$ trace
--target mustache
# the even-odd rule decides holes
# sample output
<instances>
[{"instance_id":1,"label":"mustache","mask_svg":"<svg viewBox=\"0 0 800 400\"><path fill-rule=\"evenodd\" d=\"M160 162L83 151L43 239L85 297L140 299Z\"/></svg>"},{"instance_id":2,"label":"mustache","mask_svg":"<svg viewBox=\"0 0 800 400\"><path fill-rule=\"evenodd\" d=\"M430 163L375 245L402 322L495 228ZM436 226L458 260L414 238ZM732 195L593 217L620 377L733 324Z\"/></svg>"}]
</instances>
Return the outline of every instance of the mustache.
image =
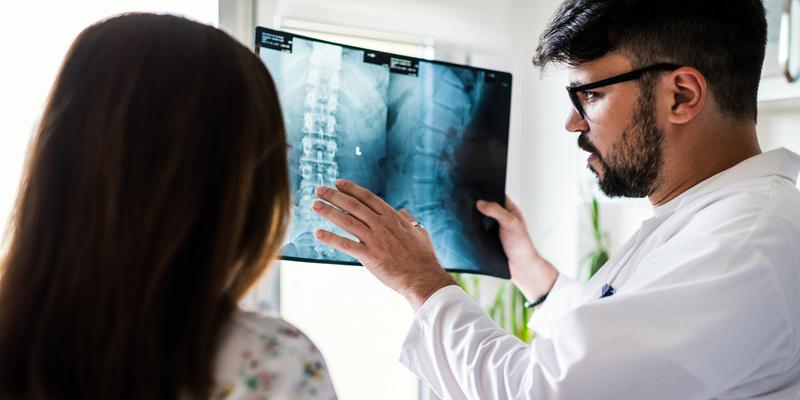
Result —
<instances>
[{"instance_id":1,"label":"mustache","mask_svg":"<svg viewBox=\"0 0 800 400\"><path fill-rule=\"evenodd\" d=\"M587 152L600 156L599 152L596 147L592 144L588 138L585 133L581 133L577 140L578 147Z\"/></svg>"}]
</instances>

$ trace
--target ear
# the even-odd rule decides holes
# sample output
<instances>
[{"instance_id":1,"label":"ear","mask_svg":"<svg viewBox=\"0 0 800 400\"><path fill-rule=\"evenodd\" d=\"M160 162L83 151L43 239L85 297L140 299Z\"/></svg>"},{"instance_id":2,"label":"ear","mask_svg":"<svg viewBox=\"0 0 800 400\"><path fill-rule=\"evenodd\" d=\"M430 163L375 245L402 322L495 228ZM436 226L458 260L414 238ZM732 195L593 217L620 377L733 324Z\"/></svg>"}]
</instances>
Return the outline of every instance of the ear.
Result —
<instances>
[{"instance_id":1,"label":"ear","mask_svg":"<svg viewBox=\"0 0 800 400\"><path fill-rule=\"evenodd\" d=\"M667 83L667 87L670 107L668 120L674 124L685 124L693 120L704 108L708 95L708 89L707 82L703 74L697 69L690 67L682 67L670 73Z\"/></svg>"}]
</instances>

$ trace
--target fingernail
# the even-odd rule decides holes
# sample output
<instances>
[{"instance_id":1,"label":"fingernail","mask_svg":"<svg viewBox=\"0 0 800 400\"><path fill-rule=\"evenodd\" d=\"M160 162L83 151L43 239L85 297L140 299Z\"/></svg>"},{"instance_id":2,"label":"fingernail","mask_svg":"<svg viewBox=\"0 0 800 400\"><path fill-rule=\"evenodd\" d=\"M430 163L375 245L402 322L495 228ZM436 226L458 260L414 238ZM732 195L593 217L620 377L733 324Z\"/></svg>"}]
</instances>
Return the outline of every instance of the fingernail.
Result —
<instances>
[{"instance_id":1,"label":"fingernail","mask_svg":"<svg viewBox=\"0 0 800 400\"><path fill-rule=\"evenodd\" d=\"M317 196L323 196L328 193L328 189L326 187L322 186L318 186L316 189L316 192Z\"/></svg>"},{"instance_id":2,"label":"fingernail","mask_svg":"<svg viewBox=\"0 0 800 400\"><path fill-rule=\"evenodd\" d=\"M315 235L317 238L321 238L325 235L324 234L321 230L317 230L315 233Z\"/></svg>"},{"instance_id":3,"label":"fingernail","mask_svg":"<svg viewBox=\"0 0 800 400\"><path fill-rule=\"evenodd\" d=\"M313 202L312 203L312 208L318 210L322 208L322 203L319 201L315 201Z\"/></svg>"},{"instance_id":4,"label":"fingernail","mask_svg":"<svg viewBox=\"0 0 800 400\"><path fill-rule=\"evenodd\" d=\"M481 207L485 206L486 202L483 200L478 200L476 205L478 206L476 207L483 208Z\"/></svg>"},{"instance_id":5,"label":"fingernail","mask_svg":"<svg viewBox=\"0 0 800 400\"><path fill-rule=\"evenodd\" d=\"M338 187L341 187L345 185L346 181L342 179L338 179L335 181L335 185Z\"/></svg>"}]
</instances>

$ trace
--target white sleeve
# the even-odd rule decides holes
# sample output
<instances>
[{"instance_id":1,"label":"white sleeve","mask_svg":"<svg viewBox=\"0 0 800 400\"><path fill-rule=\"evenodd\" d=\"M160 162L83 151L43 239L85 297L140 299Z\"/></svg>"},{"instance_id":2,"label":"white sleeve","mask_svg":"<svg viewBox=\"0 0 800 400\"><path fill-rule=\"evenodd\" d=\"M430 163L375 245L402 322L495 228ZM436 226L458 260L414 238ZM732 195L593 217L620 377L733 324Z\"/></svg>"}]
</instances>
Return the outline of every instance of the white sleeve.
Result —
<instances>
[{"instance_id":1,"label":"white sleeve","mask_svg":"<svg viewBox=\"0 0 800 400\"><path fill-rule=\"evenodd\" d=\"M460 287L453 285L440 289L431 296L418 311L403 345L400 361L429 385L433 392L441 399L477 399L478 395L491 396L508 388L502 387L506 368L511 366L515 368L524 367L529 357L528 345L501 329ZM518 374L508 377L514 379Z\"/></svg>"},{"instance_id":2,"label":"white sleeve","mask_svg":"<svg viewBox=\"0 0 800 400\"><path fill-rule=\"evenodd\" d=\"M457 286L449 286L435 293L418 311L401 353L401 362L426 382L441 399L585 399L589 398L628 399L709 399L745 380L765 364L764 375L788 367L786 355L796 350L791 339L792 329L780 296L781 290L765 259L756 252L727 250L703 254L688 262L684 253L668 252L647 260L648 267L669 271L652 281L642 282L635 288L623 287L612 297L593 300L561 315L551 326L551 336L537 338L529 345L504 331ZM705 268L711 265L725 265L721 274L719 268Z\"/></svg>"}]
</instances>

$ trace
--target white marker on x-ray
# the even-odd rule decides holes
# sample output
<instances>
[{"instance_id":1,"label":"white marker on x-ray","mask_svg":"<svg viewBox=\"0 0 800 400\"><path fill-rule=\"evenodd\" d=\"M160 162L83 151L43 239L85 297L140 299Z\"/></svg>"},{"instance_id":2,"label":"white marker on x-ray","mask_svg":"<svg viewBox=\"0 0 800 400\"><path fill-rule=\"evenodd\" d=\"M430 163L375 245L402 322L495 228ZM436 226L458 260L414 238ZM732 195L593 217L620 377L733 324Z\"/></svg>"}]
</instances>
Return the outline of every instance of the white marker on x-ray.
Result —
<instances>
[{"instance_id":1,"label":"white marker on x-ray","mask_svg":"<svg viewBox=\"0 0 800 400\"><path fill-rule=\"evenodd\" d=\"M357 146L355 149L355 153L357 156L361 156L362 154L360 150L360 146Z\"/></svg>"}]
</instances>

